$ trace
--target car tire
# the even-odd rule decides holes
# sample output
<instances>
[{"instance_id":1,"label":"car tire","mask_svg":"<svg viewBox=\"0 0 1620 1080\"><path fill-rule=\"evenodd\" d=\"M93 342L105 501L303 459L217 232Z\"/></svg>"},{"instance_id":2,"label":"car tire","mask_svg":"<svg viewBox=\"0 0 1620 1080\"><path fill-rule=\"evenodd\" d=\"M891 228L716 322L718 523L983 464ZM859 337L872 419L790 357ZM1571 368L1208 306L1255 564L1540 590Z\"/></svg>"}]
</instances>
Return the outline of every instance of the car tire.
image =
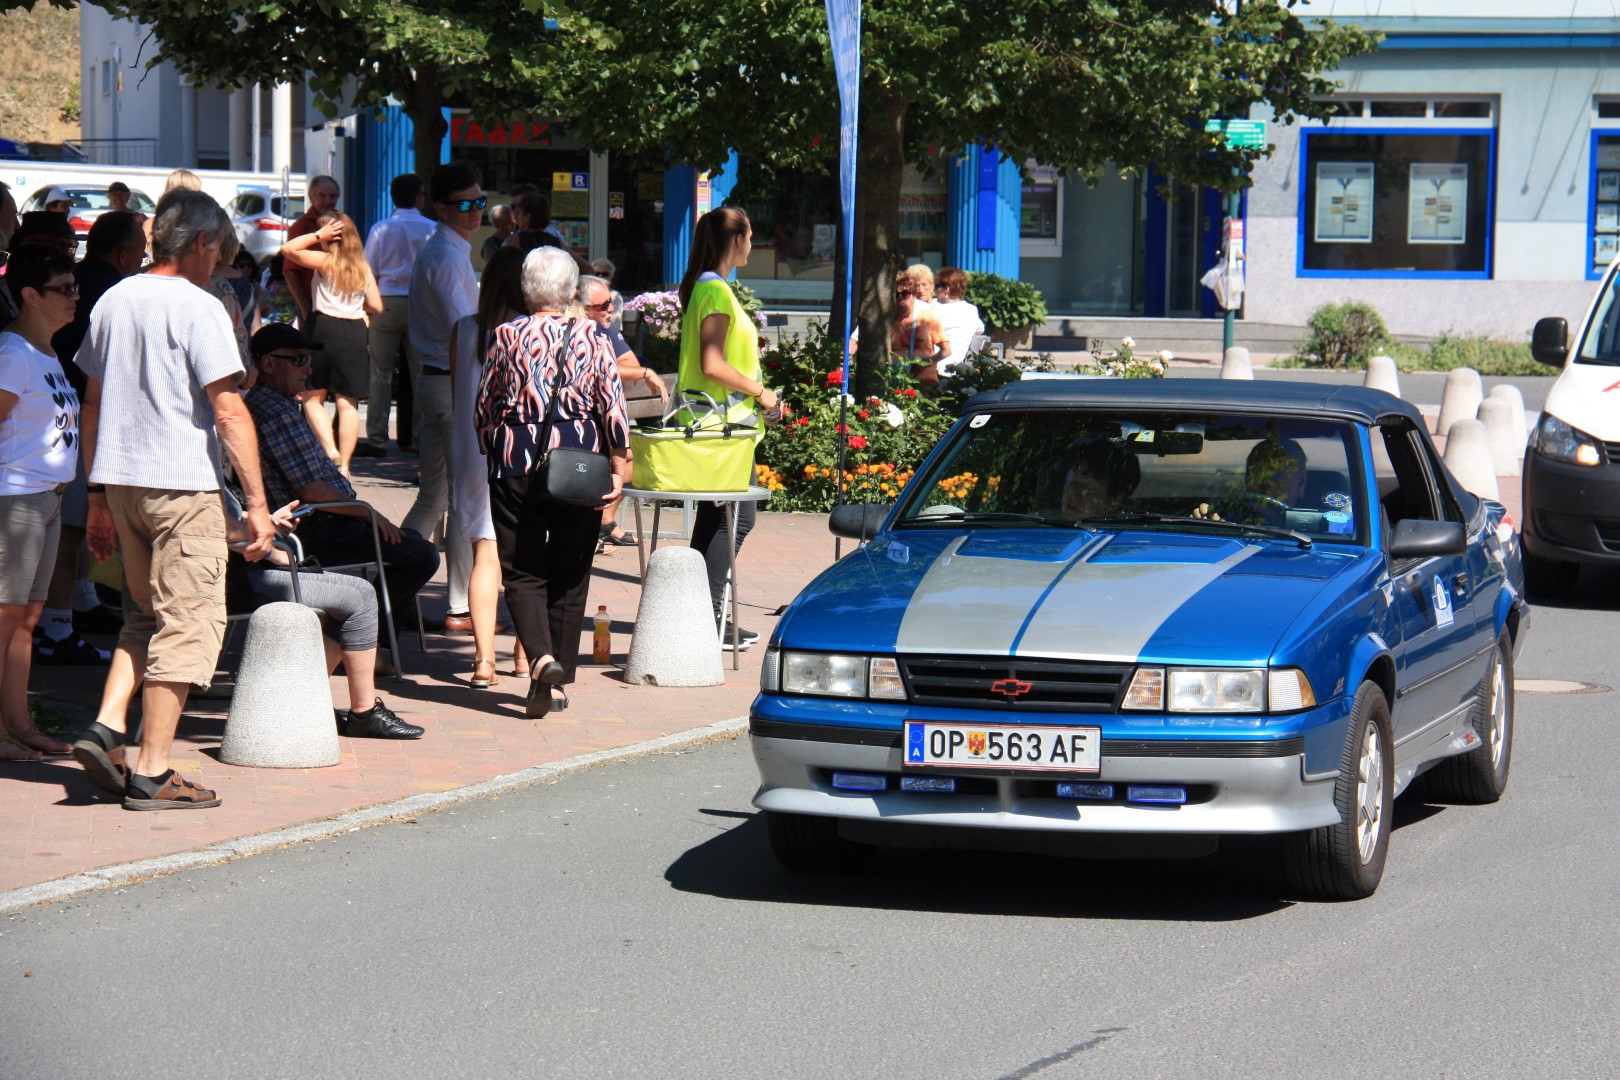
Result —
<instances>
[{"instance_id":1,"label":"car tire","mask_svg":"<svg viewBox=\"0 0 1620 1080\"><path fill-rule=\"evenodd\" d=\"M1514 717L1513 667L1509 640L1505 632L1498 639L1490 665L1480 684L1478 703L1473 711L1471 723L1481 742L1474 750L1442 760L1424 775L1426 793L1437 801L1470 804L1492 804L1501 797L1507 786L1511 764Z\"/></svg>"},{"instance_id":2,"label":"car tire","mask_svg":"<svg viewBox=\"0 0 1620 1080\"><path fill-rule=\"evenodd\" d=\"M1381 689L1373 682L1364 682L1355 694L1334 797L1341 819L1339 823L1286 837L1284 865L1289 887L1301 895L1323 900L1354 900L1372 896L1380 883L1388 851L1389 834L1393 824L1393 742L1389 707Z\"/></svg>"},{"instance_id":3,"label":"car tire","mask_svg":"<svg viewBox=\"0 0 1620 1080\"><path fill-rule=\"evenodd\" d=\"M837 873L858 869L870 859L872 848L844 838L838 831L838 820L834 818L766 810L765 815L771 849L778 861L788 870L809 873Z\"/></svg>"},{"instance_id":4,"label":"car tire","mask_svg":"<svg viewBox=\"0 0 1620 1080\"><path fill-rule=\"evenodd\" d=\"M1580 564L1549 559L1531 554L1527 549L1522 551L1522 560L1525 578L1526 591L1531 598L1560 598L1569 596L1574 590L1580 573Z\"/></svg>"}]
</instances>

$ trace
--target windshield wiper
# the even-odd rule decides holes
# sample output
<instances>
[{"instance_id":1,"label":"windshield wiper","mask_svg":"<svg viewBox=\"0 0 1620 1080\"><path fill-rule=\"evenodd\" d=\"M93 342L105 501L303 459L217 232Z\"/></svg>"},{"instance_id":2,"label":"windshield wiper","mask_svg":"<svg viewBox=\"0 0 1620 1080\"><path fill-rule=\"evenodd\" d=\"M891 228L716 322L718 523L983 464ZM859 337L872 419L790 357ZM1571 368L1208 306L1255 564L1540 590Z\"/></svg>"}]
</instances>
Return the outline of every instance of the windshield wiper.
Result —
<instances>
[{"instance_id":1,"label":"windshield wiper","mask_svg":"<svg viewBox=\"0 0 1620 1080\"><path fill-rule=\"evenodd\" d=\"M899 524L904 525L925 524L935 522L1005 522L1030 523L1054 527L1068 527L1071 523L1065 520L1061 521L1034 514L994 511L952 511L952 512L911 516L902 520Z\"/></svg>"},{"instance_id":2,"label":"windshield wiper","mask_svg":"<svg viewBox=\"0 0 1620 1080\"><path fill-rule=\"evenodd\" d=\"M1294 541L1304 548L1310 548L1314 545L1310 537L1294 530L1258 524L1250 524L1217 519L1128 512L1089 516L1076 521L1078 525L1094 525L1201 527L1275 537Z\"/></svg>"}]
</instances>

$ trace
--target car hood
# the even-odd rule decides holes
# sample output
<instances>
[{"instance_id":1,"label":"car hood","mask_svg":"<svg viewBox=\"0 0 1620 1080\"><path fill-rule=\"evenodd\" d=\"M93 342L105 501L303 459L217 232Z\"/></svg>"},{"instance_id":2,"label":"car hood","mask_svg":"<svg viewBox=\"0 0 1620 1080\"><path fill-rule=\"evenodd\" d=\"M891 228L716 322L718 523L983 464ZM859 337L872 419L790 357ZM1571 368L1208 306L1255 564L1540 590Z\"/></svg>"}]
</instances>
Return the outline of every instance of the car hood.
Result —
<instances>
[{"instance_id":1,"label":"car hood","mask_svg":"<svg viewBox=\"0 0 1620 1080\"><path fill-rule=\"evenodd\" d=\"M810 585L784 616L776 639L783 647L851 651L1072 658L1167 663L1266 664L1288 627L1357 561L1342 549L1302 549L1292 542L1133 530L1118 532L1000 529L963 532L919 529L886 534L832 566Z\"/></svg>"},{"instance_id":2,"label":"car hood","mask_svg":"<svg viewBox=\"0 0 1620 1080\"><path fill-rule=\"evenodd\" d=\"M1556 380L1546 399L1545 411L1600 440L1608 442L1620 441L1620 367L1582 363L1570 363Z\"/></svg>"}]
</instances>

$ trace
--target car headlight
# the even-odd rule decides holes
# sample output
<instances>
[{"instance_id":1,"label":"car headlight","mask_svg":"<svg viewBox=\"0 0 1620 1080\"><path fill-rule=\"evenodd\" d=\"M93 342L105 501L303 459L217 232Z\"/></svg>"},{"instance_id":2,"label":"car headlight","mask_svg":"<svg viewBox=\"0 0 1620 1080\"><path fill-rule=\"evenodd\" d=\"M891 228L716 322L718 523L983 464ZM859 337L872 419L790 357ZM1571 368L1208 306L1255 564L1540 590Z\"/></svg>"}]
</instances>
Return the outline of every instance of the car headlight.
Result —
<instances>
[{"instance_id":1,"label":"car headlight","mask_svg":"<svg viewBox=\"0 0 1620 1080\"><path fill-rule=\"evenodd\" d=\"M769 649L762 669L761 688L764 692L805 695L905 701L906 692L896 659L891 657L869 657L864 655L809 652Z\"/></svg>"},{"instance_id":2,"label":"car headlight","mask_svg":"<svg viewBox=\"0 0 1620 1080\"><path fill-rule=\"evenodd\" d=\"M1602 456L1595 439L1549 413L1544 412L1531 437L1531 447L1543 455L1554 460L1582 466L1596 466L1602 463Z\"/></svg>"},{"instance_id":3,"label":"car headlight","mask_svg":"<svg viewBox=\"0 0 1620 1080\"><path fill-rule=\"evenodd\" d=\"M1312 707L1317 703L1305 673L1295 668L1263 669L1180 668L1142 667L1136 670L1120 707L1128 711L1160 711L1172 713L1281 713Z\"/></svg>"}]
</instances>

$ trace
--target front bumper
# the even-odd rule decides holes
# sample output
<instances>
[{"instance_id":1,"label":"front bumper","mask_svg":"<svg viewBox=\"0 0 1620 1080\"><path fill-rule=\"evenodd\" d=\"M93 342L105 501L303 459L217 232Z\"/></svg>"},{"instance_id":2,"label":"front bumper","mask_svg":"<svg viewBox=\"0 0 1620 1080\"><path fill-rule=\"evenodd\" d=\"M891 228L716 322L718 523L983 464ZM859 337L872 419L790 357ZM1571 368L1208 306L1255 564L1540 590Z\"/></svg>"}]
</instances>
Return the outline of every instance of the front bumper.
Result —
<instances>
[{"instance_id":1,"label":"front bumper","mask_svg":"<svg viewBox=\"0 0 1620 1080\"><path fill-rule=\"evenodd\" d=\"M1112 753L1105 733L1101 772L1084 780L1115 784L1119 798L1112 801L1079 801L1056 797L1054 781L1040 777L979 775L975 770L929 772L971 781L970 790L949 794L908 793L897 789L902 768L899 734L875 729L809 727L784 737L784 725L756 716L751 720L751 743L762 780L753 805L764 810L892 823L1078 833L1193 834L1294 832L1338 823L1332 775L1307 780L1301 740L1274 747L1268 756L1224 756L1240 752L1235 744L1215 756L1168 755L1145 743L1122 744ZM1187 787L1190 801L1178 806L1126 803L1123 798L1126 784L1167 784ZM856 792L832 788L830 773L835 769L890 776L888 791Z\"/></svg>"},{"instance_id":2,"label":"front bumper","mask_svg":"<svg viewBox=\"0 0 1620 1080\"><path fill-rule=\"evenodd\" d=\"M1545 559L1566 562L1620 564L1620 464L1580 466L1554 461L1533 450L1526 454L1522 483L1522 540L1529 554Z\"/></svg>"}]
</instances>

